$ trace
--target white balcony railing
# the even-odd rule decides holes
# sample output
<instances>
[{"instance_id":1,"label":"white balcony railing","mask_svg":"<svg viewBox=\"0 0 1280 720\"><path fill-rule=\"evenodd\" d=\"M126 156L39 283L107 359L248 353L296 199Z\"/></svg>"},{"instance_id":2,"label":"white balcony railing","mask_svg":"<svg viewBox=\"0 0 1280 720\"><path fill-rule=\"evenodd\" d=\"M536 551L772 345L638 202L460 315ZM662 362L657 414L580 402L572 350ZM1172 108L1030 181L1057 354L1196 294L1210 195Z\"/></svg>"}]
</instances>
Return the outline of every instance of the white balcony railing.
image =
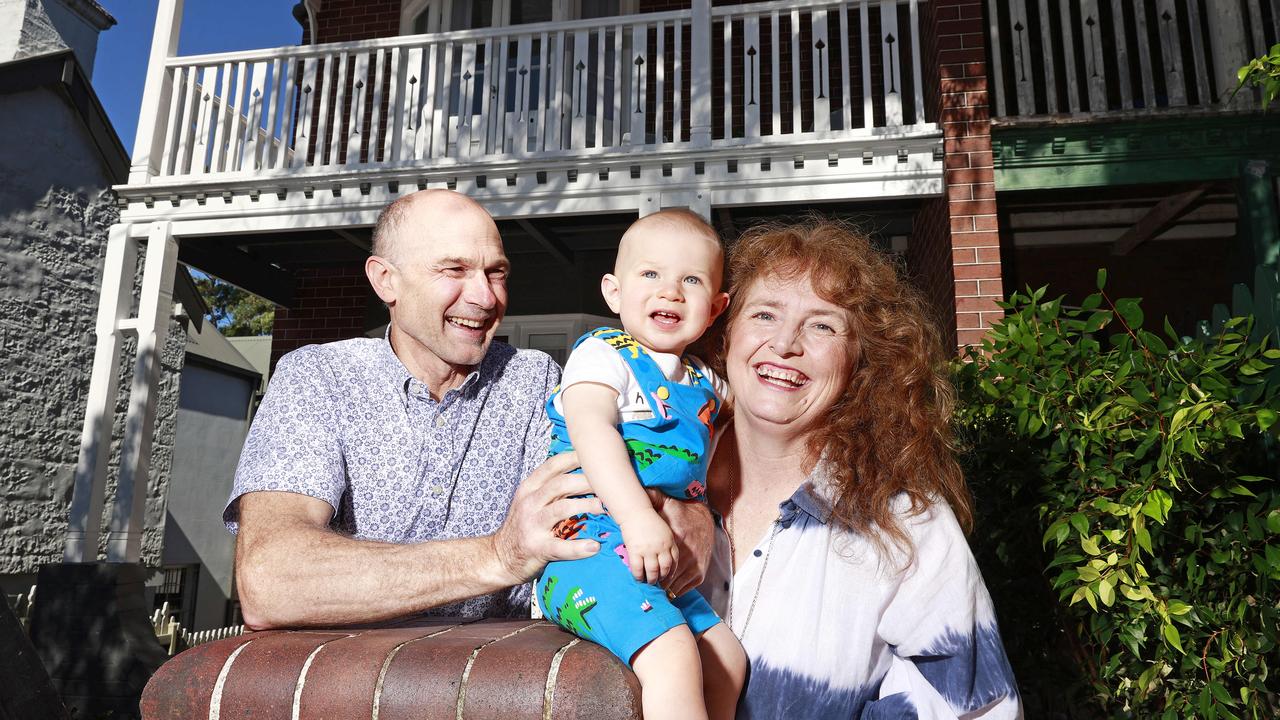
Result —
<instances>
[{"instance_id":1,"label":"white balcony railing","mask_svg":"<svg viewBox=\"0 0 1280 720\"><path fill-rule=\"evenodd\" d=\"M995 98L995 115L1022 117L1061 114L1143 114L1182 109L1221 107L1236 86L1236 71L1251 58L1261 55L1280 37L1280 0L986 0ZM1232 105L1246 108L1253 100L1246 91Z\"/></svg>"},{"instance_id":2,"label":"white balcony railing","mask_svg":"<svg viewBox=\"0 0 1280 720\"><path fill-rule=\"evenodd\" d=\"M384 168L434 167L487 161L618 153L834 138L937 132L927 121L921 82L919 31L925 0L848 0L844 2L773 2L631 16L220 54L169 58L164 65L165 102L158 103L147 182L242 176L302 175Z\"/></svg>"}]
</instances>

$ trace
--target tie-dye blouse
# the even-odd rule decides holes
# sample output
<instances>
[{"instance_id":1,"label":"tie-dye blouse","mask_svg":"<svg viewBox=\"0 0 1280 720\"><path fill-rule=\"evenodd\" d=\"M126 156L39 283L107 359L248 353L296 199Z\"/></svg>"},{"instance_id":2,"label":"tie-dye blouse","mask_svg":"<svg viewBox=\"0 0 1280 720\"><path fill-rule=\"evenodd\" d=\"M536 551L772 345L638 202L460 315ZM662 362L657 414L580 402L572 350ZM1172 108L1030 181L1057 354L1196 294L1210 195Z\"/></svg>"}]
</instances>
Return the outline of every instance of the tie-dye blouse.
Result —
<instances>
[{"instance_id":1,"label":"tie-dye blouse","mask_svg":"<svg viewBox=\"0 0 1280 720\"><path fill-rule=\"evenodd\" d=\"M738 718L920 718L978 718L993 720L1022 717L1015 680L1001 642L989 594L952 510L940 501L918 516L909 516L905 495L895 505L915 548L914 563L904 571L894 569L870 540L831 524L823 492L826 481L820 468L780 508L780 520L767 532L731 579L729 537L719 528L714 560L701 590L742 641L750 660L750 676L739 706Z\"/></svg>"}]
</instances>

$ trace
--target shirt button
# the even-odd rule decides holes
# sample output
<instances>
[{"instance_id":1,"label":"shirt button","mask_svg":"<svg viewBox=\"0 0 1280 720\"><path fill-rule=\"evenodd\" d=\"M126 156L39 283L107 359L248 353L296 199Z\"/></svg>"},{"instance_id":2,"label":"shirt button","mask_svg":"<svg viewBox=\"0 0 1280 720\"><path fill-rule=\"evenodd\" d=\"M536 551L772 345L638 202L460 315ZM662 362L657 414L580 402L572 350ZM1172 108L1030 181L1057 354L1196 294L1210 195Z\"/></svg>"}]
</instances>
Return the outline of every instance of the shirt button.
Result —
<instances>
[{"instance_id":1,"label":"shirt button","mask_svg":"<svg viewBox=\"0 0 1280 720\"><path fill-rule=\"evenodd\" d=\"M725 591L731 590L730 589L730 584L727 580L723 585Z\"/></svg>"},{"instance_id":2,"label":"shirt button","mask_svg":"<svg viewBox=\"0 0 1280 720\"><path fill-rule=\"evenodd\" d=\"M435 424L439 427L443 427L445 424L445 418L442 416L438 417L437 416L436 422Z\"/></svg>"},{"instance_id":3,"label":"shirt button","mask_svg":"<svg viewBox=\"0 0 1280 720\"><path fill-rule=\"evenodd\" d=\"M757 549L753 551L753 555L756 557L760 557L762 554L761 550Z\"/></svg>"}]
</instances>

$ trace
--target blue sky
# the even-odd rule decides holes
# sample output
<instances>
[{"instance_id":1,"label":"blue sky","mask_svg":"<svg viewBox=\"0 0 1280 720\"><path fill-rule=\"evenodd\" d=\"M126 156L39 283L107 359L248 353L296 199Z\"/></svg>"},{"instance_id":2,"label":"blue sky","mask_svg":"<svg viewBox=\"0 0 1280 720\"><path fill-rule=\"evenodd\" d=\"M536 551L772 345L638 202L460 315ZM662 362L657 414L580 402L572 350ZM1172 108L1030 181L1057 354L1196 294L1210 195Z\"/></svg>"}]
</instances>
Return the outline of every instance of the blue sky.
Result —
<instances>
[{"instance_id":1,"label":"blue sky","mask_svg":"<svg viewBox=\"0 0 1280 720\"><path fill-rule=\"evenodd\" d=\"M98 0L116 18L118 24L100 35L92 83L126 149L132 150L158 0ZM296 0L186 0L178 53L185 55L295 45L301 40L301 28L290 12Z\"/></svg>"}]
</instances>

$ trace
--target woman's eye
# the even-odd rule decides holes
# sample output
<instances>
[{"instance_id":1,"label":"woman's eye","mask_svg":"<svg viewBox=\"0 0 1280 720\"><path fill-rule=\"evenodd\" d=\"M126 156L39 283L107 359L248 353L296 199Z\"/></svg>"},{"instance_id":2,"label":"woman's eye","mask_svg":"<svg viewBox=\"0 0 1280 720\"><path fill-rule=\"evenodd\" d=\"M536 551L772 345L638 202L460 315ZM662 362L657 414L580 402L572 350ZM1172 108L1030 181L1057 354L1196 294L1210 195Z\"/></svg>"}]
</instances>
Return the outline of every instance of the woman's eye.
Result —
<instances>
[{"instance_id":1,"label":"woman's eye","mask_svg":"<svg viewBox=\"0 0 1280 720\"><path fill-rule=\"evenodd\" d=\"M766 311L758 311L751 315L752 319L762 320L766 321L770 321L774 319L773 314Z\"/></svg>"},{"instance_id":2,"label":"woman's eye","mask_svg":"<svg viewBox=\"0 0 1280 720\"><path fill-rule=\"evenodd\" d=\"M688 276L684 278L684 282L689 284L696 285L701 284L701 279L695 276Z\"/></svg>"},{"instance_id":3,"label":"woman's eye","mask_svg":"<svg viewBox=\"0 0 1280 720\"><path fill-rule=\"evenodd\" d=\"M835 332L834 328L824 323L815 323L813 327L821 332L827 333L831 333Z\"/></svg>"},{"instance_id":4,"label":"woman's eye","mask_svg":"<svg viewBox=\"0 0 1280 720\"><path fill-rule=\"evenodd\" d=\"M658 277L656 271L649 270L645 270L640 273L640 277L647 279L653 279Z\"/></svg>"}]
</instances>

